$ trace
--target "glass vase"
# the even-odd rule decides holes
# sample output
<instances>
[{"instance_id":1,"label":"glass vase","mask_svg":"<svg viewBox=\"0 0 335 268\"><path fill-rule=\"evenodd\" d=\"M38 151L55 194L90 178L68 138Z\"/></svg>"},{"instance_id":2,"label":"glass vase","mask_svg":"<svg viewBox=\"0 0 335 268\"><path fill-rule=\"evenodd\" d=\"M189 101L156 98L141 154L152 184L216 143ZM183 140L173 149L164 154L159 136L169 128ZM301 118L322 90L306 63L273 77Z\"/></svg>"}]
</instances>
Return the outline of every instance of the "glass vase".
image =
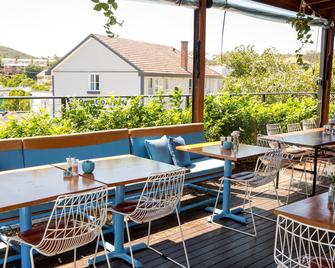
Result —
<instances>
[{"instance_id":1,"label":"glass vase","mask_svg":"<svg viewBox=\"0 0 335 268\"><path fill-rule=\"evenodd\" d=\"M329 187L328 194L328 209L334 210L332 209L334 209L335 189L335 184L331 183Z\"/></svg>"}]
</instances>

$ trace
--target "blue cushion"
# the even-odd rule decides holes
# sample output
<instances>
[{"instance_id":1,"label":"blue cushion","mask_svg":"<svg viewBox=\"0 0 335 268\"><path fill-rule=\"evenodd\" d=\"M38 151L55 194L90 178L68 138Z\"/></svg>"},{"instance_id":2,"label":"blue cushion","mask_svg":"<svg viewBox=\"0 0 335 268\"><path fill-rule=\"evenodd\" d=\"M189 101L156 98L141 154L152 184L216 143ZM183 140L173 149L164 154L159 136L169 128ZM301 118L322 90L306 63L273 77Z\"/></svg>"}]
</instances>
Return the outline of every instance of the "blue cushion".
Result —
<instances>
[{"instance_id":1,"label":"blue cushion","mask_svg":"<svg viewBox=\"0 0 335 268\"><path fill-rule=\"evenodd\" d=\"M185 167L191 165L192 163L190 158L190 154L187 152L180 151L176 149L177 146L181 146L185 145L185 140L180 136L178 137L169 137L168 141L168 145L169 151L171 155L172 159L174 165L181 167Z\"/></svg>"},{"instance_id":2,"label":"blue cushion","mask_svg":"<svg viewBox=\"0 0 335 268\"><path fill-rule=\"evenodd\" d=\"M150 158L150 159L162 162L169 164L173 164L173 163L168 146L168 139L165 135L160 138L161 139L149 140L145 140L145 146L147 151Z\"/></svg>"},{"instance_id":3,"label":"blue cushion","mask_svg":"<svg viewBox=\"0 0 335 268\"><path fill-rule=\"evenodd\" d=\"M186 174L186 178L191 178L209 175L214 173L218 173L218 176L223 176L224 174L224 161L222 160L214 159L207 157L203 157L192 160L192 164L187 167L190 169L190 173Z\"/></svg>"},{"instance_id":4,"label":"blue cushion","mask_svg":"<svg viewBox=\"0 0 335 268\"><path fill-rule=\"evenodd\" d=\"M132 154L141 157L145 158L149 158L149 156L145 146L145 140L151 140L160 138L160 136L148 136L146 137L131 137L130 141ZM186 144L200 143L205 142L204 134L203 130L199 132L195 132L181 135L185 141ZM190 156L191 160L194 159L203 157L204 156L198 154L190 153ZM169 135L172 136L174 135Z\"/></svg>"}]
</instances>

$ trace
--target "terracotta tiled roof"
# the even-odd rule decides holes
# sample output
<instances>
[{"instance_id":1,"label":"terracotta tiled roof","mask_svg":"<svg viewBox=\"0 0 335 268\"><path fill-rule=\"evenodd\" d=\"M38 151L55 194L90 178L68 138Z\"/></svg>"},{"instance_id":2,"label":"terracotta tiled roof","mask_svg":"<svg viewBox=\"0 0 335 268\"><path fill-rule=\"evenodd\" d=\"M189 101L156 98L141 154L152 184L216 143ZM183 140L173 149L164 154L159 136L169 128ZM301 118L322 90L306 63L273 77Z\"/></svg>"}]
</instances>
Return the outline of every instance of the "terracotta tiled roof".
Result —
<instances>
[{"instance_id":1,"label":"terracotta tiled roof","mask_svg":"<svg viewBox=\"0 0 335 268\"><path fill-rule=\"evenodd\" d=\"M95 34L93 36L99 40L126 60L143 72L147 74L165 74L190 76L192 73L193 61L192 57L188 57L188 71L181 67L181 55L180 51L172 47L139 41L120 38L109 38L108 36ZM220 74L206 67L206 76L222 77Z\"/></svg>"}]
</instances>

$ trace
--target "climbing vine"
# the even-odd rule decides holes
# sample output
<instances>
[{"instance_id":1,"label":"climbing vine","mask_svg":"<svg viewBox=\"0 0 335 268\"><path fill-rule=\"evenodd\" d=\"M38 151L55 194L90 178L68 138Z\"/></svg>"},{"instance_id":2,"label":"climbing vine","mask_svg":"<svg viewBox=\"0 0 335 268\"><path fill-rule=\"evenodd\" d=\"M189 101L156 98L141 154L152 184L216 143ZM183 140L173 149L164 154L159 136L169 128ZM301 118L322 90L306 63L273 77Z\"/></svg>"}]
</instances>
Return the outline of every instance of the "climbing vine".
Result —
<instances>
[{"instance_id":1,"label":"climbing vine","mask_svg":"<svg viewBox=\"0 0 335 268\"><path fill-rule=\"evenodd\" d=\"M116 0L109 0L105 1L99 0L91 0L95 5L94 4L94 9L98 12L102 12L105 17L106 17L107 21L104 26L106 32L109 37L115 37L115 33L112 31L112 27L116 25L122 26L123 22L118 21L115 15L115 11L117 10L118 6Z\"/></svg>"},{"instance_id":2,"label":"climbing vine","mask_svg":"<svg viewBox=\"0 0 335 268\"><path fill-rule=\"evenodd\" d=\"M300 47L297 49L295 51L297 62L300 66L304 64L302 51L303 47L307 44L313 44L313 40L311 40L312 35L311 32L311 28L310 23L313 19L313 17L305 14L306 13L298 12L296 18L290 19L289 22L296 31L297 35L297 40L300 41Z\"/></svg>"}]
</instances>

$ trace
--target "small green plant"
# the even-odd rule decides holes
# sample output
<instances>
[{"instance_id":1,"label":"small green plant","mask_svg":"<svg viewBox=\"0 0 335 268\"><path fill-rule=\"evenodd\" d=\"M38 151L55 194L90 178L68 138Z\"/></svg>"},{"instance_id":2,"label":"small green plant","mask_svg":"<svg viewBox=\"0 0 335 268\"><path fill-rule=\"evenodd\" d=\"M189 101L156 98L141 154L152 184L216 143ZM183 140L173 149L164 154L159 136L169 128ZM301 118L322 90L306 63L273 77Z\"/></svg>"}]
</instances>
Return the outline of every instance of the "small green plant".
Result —
<instances>
[{"instance_id":1,"label":"small green plant","mask_svg":"<svg viewBox=\"0 0 335 268\"><path fill-rule=\"evenodd\" d=\"M288 21L296 31L297 35L297 39L300 43L300 47L297 49L295 51L297 62L298 64L303 66L304 65L302 52L303 48L306 44L313 44L313 41L311 40L312 34L309 32L311 32L311 28L310 23L313 19L314 18L308 15L307 15L303 12L298 12L295 18L288 20Z\"/></svg>"},{"instance_id":2,"label":"small green plant","mask_svg":"<svg viewBox=\"0 0 335 268\"><path fill-rule=\"evenodd\" d=\"M103 14L107 19L107 21L104 26L106 32L109 37L114 37L115 33L112 31L112 27L116 25L122 26L124 22L119 22L115 16L114 12L117 10L118 6L116 0L109 0L105 1L97 0L90 0L95 4L94 9L95 10L99 12L102 12Z\"/></svg>"}]
</instances>

